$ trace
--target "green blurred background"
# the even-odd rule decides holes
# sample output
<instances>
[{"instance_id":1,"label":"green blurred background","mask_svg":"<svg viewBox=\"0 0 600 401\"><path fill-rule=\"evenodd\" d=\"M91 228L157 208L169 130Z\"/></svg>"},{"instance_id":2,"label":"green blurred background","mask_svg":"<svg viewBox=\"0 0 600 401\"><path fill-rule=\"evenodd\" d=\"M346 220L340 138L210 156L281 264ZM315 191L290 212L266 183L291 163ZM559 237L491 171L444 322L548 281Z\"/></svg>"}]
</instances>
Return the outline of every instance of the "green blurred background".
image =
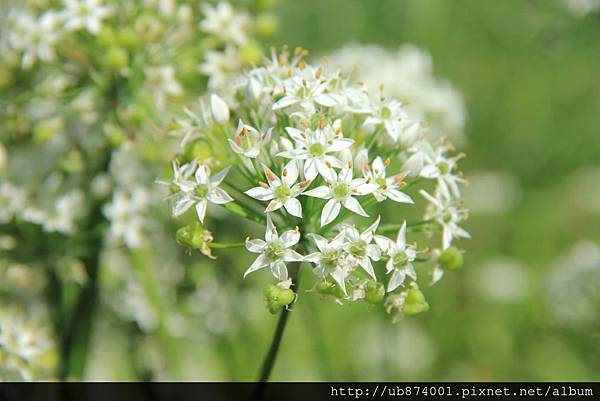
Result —
<instances>
[{"instance_id":1,"label":"green blurred background","mask_svg":"<svg viewBox=\"0 0 600 401\"><path fill-rule=\"evenodd\" d=\"M597 380L600 374L600 293L596 242L600 240L599 196L600 134L597 121L600 108L600 81L597 68L600 61L600 14L591 14L578 19L558 1L401 0L281 0L277 8L281 28L273 45L302 46L323 55L350 42L379 44L393 50L408 42L431 52L436 76L447 78L464 96L468 114L466 128L468 158L462 163L467 178L486 177L489 171L504 178L490 183L500 193L511 191L513 203L499 212L473 213L466 225L474 239L460 243L467 251L465 268L458 274L448 275L437 287L425 290L431 305L430 312L392 325L383 311L362 305L341 307L313 296L303 296L294 309L272 379L276 380ZM254 379L277 317L258 317L247 327L228 333L221 351L213 351L223 370L216 377ZM487 187L473 184L466 196L476 200ZM580 319L578 304L591 305L592 319ZM578 265L595 265L578 270Z\"/></svg>"}]
</instances>

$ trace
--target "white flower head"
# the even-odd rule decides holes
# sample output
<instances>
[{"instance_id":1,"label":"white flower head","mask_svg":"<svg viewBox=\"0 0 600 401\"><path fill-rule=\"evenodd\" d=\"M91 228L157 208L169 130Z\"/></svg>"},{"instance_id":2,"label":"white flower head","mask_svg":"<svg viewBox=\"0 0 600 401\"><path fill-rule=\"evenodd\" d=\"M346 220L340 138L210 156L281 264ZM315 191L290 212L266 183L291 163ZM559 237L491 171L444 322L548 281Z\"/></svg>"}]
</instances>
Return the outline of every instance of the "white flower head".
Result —
<instances>
[{"instance_id":1,"label":"white flower head","mask_svg":"<svg viewBox=\"0 0 600 401\"><path fill-rule=\"evenodd\" d=\"M303 261L303 256L291 248L299 242L300 238L300 233L297 229L285 231L280 237L275 227L269 214L267 214L265 240L257 239L246 239L246 248L249 252L260 254L244 274L244 277L258 270L269 267L272 273L276 279L281 282L287 282L288 276L286 262L298 262Z\"/></svg>"},{"instance_id":2,"label":"white flower head","mask_svg":"<svg viewBox=\"0 0 600 401\"><path fill-rule=\"evenodd\" d=\"M199 163L195 160L182 166L178 166L176 162L173 163L174 176L172 183L179 188L179 192L175 194L176 198L172 211L173 216L176 217L186 212L191 206L195 205L197 214L201 223L203 223L206 213L208 202L216 204L224 204L233 201L233 198L225 191L219 187L231 167L227 167L211 177L211 172L208 166Z\"/></svg>"},{"instance_id":3,"label":"white flower head","mask_svg":"<svg viewBox=\"0 0 600 401\"><path fill-rule=\"evenodd\" d=\"M369 216L355 197L370 194L378 188L377 184L371 183L367 183L364 178L359 178L353 179L353 170L351 166L343 168L338 174L332 168L331 172L332 178L327 184L305 192L304 195L328 200L323 209L321 215L321 226L324 226L332 222L339 214L342 206L351 211L364 217Z\"/></svg>"},{"instance_id":4,"label":"white flower head","mask_svg":"<svg viewBox=\"0 0 600 401\"><path fill-rule=\"evenodd\" d=\"M424 165L420 173L422 177L430 179L436 179L438 183L441 193L449 199L452 195L456 198L460 197L460 190L458 184L467 182L464 179L458 176L453 172L457 163L465 155L461 154L454 157L446 157L445 153L453 148L446 145L440 145L435 151L428 143L424 145Z\"/></svg>"},{"instance_id":5,"label":"white flower head","mask_svg":"<svg viewBox=\"0 0 600 401\"><path fill-rule=\"evenodd\" d=\"M300 202L297 198L306 188L311 182L307 180L296 183L299 174L296 161L289 161L283 169L281 178L274 174L268 167L263 165L263 169L268 182L244 192L251 197L263 201L270 201L265 211L267 213L279 210L282 206L291 215L302 218L302 207Z\"/></svg>"},{"instance_id":6,"label":"white flower head","mask_svg":"<svg viewBox=\"0 0 600 401\"><path fill-rule=\"evenodd\" d=\"M305 256L304 260L316 265L314 272L324 280L328 275L332 277L344 292L346 295L346 278L351 274L351 264L349 263L348 256L344 248L345 244L344 232L341 232L332 239L327 239L317 234L312 233L310 236L316 244L318 251Z\"/></svg>"}]
</instances>

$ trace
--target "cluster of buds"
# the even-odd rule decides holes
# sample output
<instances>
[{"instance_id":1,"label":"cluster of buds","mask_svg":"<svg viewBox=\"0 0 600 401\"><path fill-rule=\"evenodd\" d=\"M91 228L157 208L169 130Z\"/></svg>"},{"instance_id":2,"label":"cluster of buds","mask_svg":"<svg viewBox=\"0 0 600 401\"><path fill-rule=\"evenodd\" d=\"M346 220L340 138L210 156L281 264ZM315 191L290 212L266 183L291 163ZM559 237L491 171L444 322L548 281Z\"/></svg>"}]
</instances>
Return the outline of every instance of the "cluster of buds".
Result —
<instances>
[{"instance_id":1,"label":"cluster of buds","mask_svg":"<svg viewBox=\"0 0 600 401\"><path fill-rule=\"evenodd\" d=\"M194 205L200 223L205 223L208 204L219 205L236 214L266 227L264 239L246 239L245 248L258 256L243 276L262 270L270 271L279 289L288 290L295 286L299 269L311 269L315 274L314 290L341 303L362 300L372 303L383 303L390 313L410 315L427 310L428 306L416 280L423 270L429 271L430 283L437 282L446 270L456 270L462 263L462 254L453 244L457 238L468 238L469 234L459 225L468 215L461 205L461 187L465 182L456 164L464 156L443 140L433 143L427 139L427 125L410 115L402 102L384 97L384 88L374 97L363 84L354 82L342 69L330 69L327 63L312 65L305 63L306 50L296 49L292 54L285 48L279 55L275 52L259 66L249 69L234 88L234 100L227 102L215 94L200 100L199 113L188 112L189 120L181 120L178 131L184 130L180 155L173 162L172 194L174 215L179 216ZM288 293L281 295L270 286L266 292L270 312L291 305L296 298ZM418 205L424 218L412 221L407 218ZM426 244L411 242L409 237L416 232ZM227 245L211 242L208 247L223 247ZM392 239L384 235L396 233Z\"/></svg>"}]
</instances>

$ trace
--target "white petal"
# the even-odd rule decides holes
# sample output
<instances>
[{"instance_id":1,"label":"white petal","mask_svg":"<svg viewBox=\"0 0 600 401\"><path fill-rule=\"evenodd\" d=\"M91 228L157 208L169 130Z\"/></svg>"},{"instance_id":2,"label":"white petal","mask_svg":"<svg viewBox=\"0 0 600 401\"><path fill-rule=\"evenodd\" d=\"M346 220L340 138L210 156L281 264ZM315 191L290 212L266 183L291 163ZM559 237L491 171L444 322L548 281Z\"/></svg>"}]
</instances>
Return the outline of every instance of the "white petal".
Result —
<instances>
[{"instance_id":1,"label":"white petal","mask_svg":"<svg viewBox=\"0 0 600 401\"><path fill-rule=\"evenodd\" d=\"M284 96L273 105L272 110L277 110L290 106L299 102L299 100L293 97L289 96Z\"/></svg>"},{"instance_id":2,"label":"white petal","mask_svg":"<svg viewBox=\"0 0 600 401\"><path fill-rule=\"evenodd\" d=\"M396 242L396 246L400 249L404 249L406 245L406 229L407 225L405 220L398 233Z\"/></svg>"},{"instance_id":3,"label":"white petal","mask_svg":"<svg viewBox=\"0 0 600 401\"><path fill-rule=\"evenodd\" d=\"M217 173L210 178L210 183L215 186L219 185L224 179L228 173L231 167L227 166Z\"/></svg>"},{"instance_id":4,"label":"white petal","mask_svg":"<svg viewBox=\"0 0 600 401\"><path fill-rule=\"evenodd\" d=\"M254 253L261 253L265 247L266 246L266 242L264 240L260 239L254 239L250 240L247 240L245 244L246 249L251 252Z\"/></svg>"},{"instance_id":5,"label":"white petal","mask_svg":"<svg viewBox=\"0 0 600 401\"><path fill-rule=\"evenodd\" d=\"M328 243L327 239L317 234L309 234L310 236L314 241L316 245L320 252L325 252L327 248Z\"/></svg>"},{"instance_id":6,"label":"white petal","mask_svg":"<svg viewBox=\"0 0 600 401\"><path fill-rule=\"evenodd\" d=\"M288 134L289 134L291 138L298 142L305 143L305 139L302 135L302 131L292 127L286 127L285 129Z\"/></svg>"},{"instance_id":7,"label":"white petal","mask_svg":"<svg viewBox=\"0 0 600 401\"><path fill-rule=\"evenodd\" d=\"M320 159L316 159L315 161L317 169L319 173L326 181L334 181L335 179L335 175L332 168L328 167L326 163L322 160Z\"/></svg>"},{"instance_id":8,"label":"white petal","mask_svg":"<svg viewBox=\"0 0 600 401\"><path fill-rule=\"evenodd\" d=\"M389 292L393 291L400 286L404 282L406 274L405 274L404 270L395 269L388 283L388 286L387 291Z\"/></svg>"},{"instance_id":9,"label":"white petal","mask_svg":"<svg viewBox=\"0 0 600 401\"><path fill-rule=\"evenodd\" d=\"M317 175L317 167L316 160L314 159L309 159L305 161L304 169L304 173L305 179L309 180L313 180Z\"/></svg>"},{"instance_id":10,"label":"white petal","mask_svg":"<svg viewBox=\"0 0 600 401\"><path fill-rule=\"evenodd\" d=\"M297 200L299 199L293 198L289 198L284 204L285 210L290 214L296 217L302 218L302 207L300 201Z\"/></svg>"},{"instance_id":11,"label":"white petal","mask_svg":"<svg viewBox=\"0 0 600 401\"><path fill-rule=\"evenodd\" d=\"M208 194L207 199L211 202L217 204L224 204L233 201L233 199L227 192L220 188L216 187Z\"/></svg>"},{"instance_id":12,"label":"white petal","mask_svg":"<svg viewBox=\"0 0 600 401\"><path fill-rule=\"evenodd\" d=\"M270 214L267 214L266 224L265 235L265 239L267 242L271 242L273 240L278 238L277 230L276 229L272 221L271 216Z\"/></svg>"},{"instance_id":13,"label":"white petal","mask_svg":"<svg viewBox=\"0 0 600 401\"><path fill-rule=\"evenodd\" d=\"M331 152L335 152L343 150L348 148L354 144L354 140L353 139L345 138L341 138L337 139L333 139L332 144L327 146L327 150Z\"/></svg>"},{"instance_id":14,"label":"white petal","mask_svg":"<svg viewBox=\"0 0 600 401\"><path fill-rule=\"evenodd\" d=\"M332 278L336 281L346 295L347 295L345 284L345 280L347 276L347 272L344 270L338 267L332 272L331 273Z\"/></svg>"},{"instance_id":15,"label":"white petal","mask_svg":"<svg viewBox=\"0 0 600 401\"><path fill-rule=\"evenodd\" d=\"M375 234L374 239L376 243L381 249L384 253L389 254L389 251L395 248L395 243L390 239L386 237L380 235L376 235Z\"/></svg>"},{"instance_id":16,"label":"white petal","mask_svg":"<svg viewBox=\"0 0 600 401\"><path fill-rule=\"evenodd\" d=\"M288 248L298 243L298 242L300 238L300 234L298 231L294 230L287 230L289 231L285 231L281 236L280 239L284 247L284 248Z\"/></svg>"},{"instance_id":17,"label":"white petal","mask_svg":"<svg viewBox=\"0 0 600 401\"><path fill-rule=\"evenodd\" d=\"M184 213L194 204L194 200L189 197L190 196L184 195L175 201L174 205L172 209L172 214L174 217L178 217Z\"/></svg>"},{"instance_id":18,"label":"white petal","mask_svg":"<svg viewBox=\"0 0 600 401\"><path fill-rule=\"evenodd\" d=\"M210 103L212 114L215 120L219 123L224 123L228 121L230 112L228 107L224 100L215 94L212 94L210 98Z\"/></svg>"},{"instance_id":19,"label":"white petal","mask_svg":"<svg viewBox=\"0 0 600 401\"><path fill-rule=\"evenodd\" d=\"M341 203L334 199L330 199L325 205L322 211L321 216L321 226L324 226L332 222L338 215L341 209Z\"/></svg>"},{"instance_id":20,"label":"white petal","mask_svg":"<svg viewBox=\"0 0 600 401\"><path fill-rule=\"evenodd\" d=\"M364 217L369 217L360 204L358 200L352 197L349 197L343 201L344 207L351 211Z\"/></svg>"},{"instance_id":21,"label":"white petal","mask_svg":"<svg viewBox=\"0 0 600 401\"><path fill-rule=\"evenodd\" d=\"M196 211L199 219L201 223L203 223L206 213L208 203L206 199L201 201L196 204Z\"/></svg>"},{"instance_id":22,"label":"white petal","mask_svg":"<svg viewBox=\"0 0 600 401\"><path fill-rule=\"evenodd\" d=\"M275 211L279 209L283 206L283 202L279 200L272 200L267 206L265 212L268 213Z\"/></svg>"},{"instance_id":23,"label":"white petal","mask_svg":"<svg viewBox=\"0 0 600 401\"><path fill-rule=\"evenodd\" d=\"M327 94L324 94L324 93L319 95L314 98L315 102L323 106L330 107L334 107L337 103L334 98Z\"/></svg>"},{"instance_id":24,"label":"white petal","mask_svg":"<svg viewBox=\"0 0 600 401\"><path fill-rule=\"evenodd\" d=\"M327 186L320 186L318 187L304 192L303 195L320 198L323 199L330 199L331 197L330 192L330 188Z\"/></svg>"},{"instance_id":25,"label":"white petal","mask_svg":"<svg viewBox=\"0 0 600 401\"><path fill-rule=\"evenodd\" d=\"M258 200L265 201L267 201L273 199L274 197L272 190L264 188L260 186L259 186L246 191L244 193L249 196Z\"/></svg>"},{"instance_id":26,"label":"white petal","mask_svg":"<svg viewBox=\"0 0 600 401\"><path fill-rule=\"evenodd\" d=\"M252 273L267 266L269 263L267 258L265 255L261 254L257 258L252 264L246 271L244 274L244 278L251 273Z\"/></svg>"},{"instance_id":27,"label":"white petal","mask_svg":"<svg viewBox=\"0 0 600 401\"><path fill-rule=\"evenodd\" d=\"M284 170L285 174L283 176L283 180L288 187L290 187L295 183L298 178L299 174L299 173L296 160L292 160L285 165Z\"/></svg>"},{"instance_id":28,"label":"white petal","mask_svg":"<svg viewBox=\"0 0 600 401\"><path fill-rule=\"evenodd\" d=\"M288 272L285 263L282 261L278 261L272 264L271 265L271 270L273 275L279 282L286 281L288 278Z\"/></svg>"},{"instance_id":29,"label":"white petal","mask_svg":"<svg viewBox=\"0 0 600 401\"><path fill-rule=\"evenodd\" d=\"M391 200L402 203L414 204L414 202L411 197L402 192L392 188L391 188L384 192Z\"/></svg>"},{"instance_id":30,"label":"white petal","mask_svg":"<svg viewBox=\"0 0 600 401\"><path fill-rule=\"evenodd\" d=\"M436 283L441 280L444 274L444 270L439 266L437 266L432 270L431 274L432 278L430 284L430 285L434 285Z\"/></svg>"},{"instance_id":31,"label":"white petal","mask_svg":"<svg viewBox=\"0 0 600 401\"><path fill-rule=\"evenodd\" d=\"M195 178L197 182L197 183L205 185L209 183L210 170L208 166L204 165L199 165L196 170L195 174Z\"/></svg>"},{"instance_id":32,"label":"white petal","mask_svg":"<svg viewBox=\"0 0 600 401\"><path fill-rule=\"evenodd\" d=\"M378 216L376 220L373 224L363 231L363 233L359 237L368 243L370 243L375 232L380 222L380 216Z\"/></svg>"},{"instance_id":33,"label":"white petal","mask_svg":"<svg viewBox=\"0 0 600 401\"><path fill-rule=\"evenodd\" d=\"M283 259L286 262L300 262L304 260L303 256L297 252L291 249L287 249L284 254Z\"/></svg>"},{"instance_id":34,"label":"white petal","mask_svg":"<svg viewBox=\"0 0 600 401\"><path fill-rule=\"evenodd\" d=\"M359 262L360 266L375 280L376 280L376 278L371 262L369 258L361 258Z\"/></svg>"}]
</instances>

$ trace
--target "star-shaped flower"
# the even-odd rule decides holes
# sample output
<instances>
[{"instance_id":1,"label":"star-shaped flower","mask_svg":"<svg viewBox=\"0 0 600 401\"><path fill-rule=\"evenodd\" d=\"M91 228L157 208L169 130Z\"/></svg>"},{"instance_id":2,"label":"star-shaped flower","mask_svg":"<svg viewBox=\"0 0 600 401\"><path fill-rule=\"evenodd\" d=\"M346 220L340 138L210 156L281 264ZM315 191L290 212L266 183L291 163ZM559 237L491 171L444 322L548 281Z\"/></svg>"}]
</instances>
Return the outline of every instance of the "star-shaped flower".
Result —
<instances>
[{"instance_id":1,"label":"star-shaped flower","mask_svg":"<svg viewBox=\"0 0 600 401\"><path fill-rule=\"evenodd\" d=\"M195 205L197 214L201 223L203 223L206 213L208 202L216 204L224 204L233 201L230 195L219 187L231 167L227 167L211 177L210 167L200 164L195 160L189 163L179 167L175 161L173 164L174 175L172 183L179 189L172 211L172 215L176 217L186 212L191 206Z\"/></svg>"},{"instance_id":2,"label":"star-shaped flower","mask_svg":"<svg viewBox=\"0 0 600 401\"><path fill-rule=\"evenodd\" d=\"M70 31L77 30L85 27L91 34L96 35L100 32L101 26L101 21L111 15L112 11L112 7L102 5L100 0L64 0L65 8L64 13L65 21L65 28Z\"/></svg>"},{"instance_id":3,"label":"star-shaped flower","mask_svg":"<svg viewBox=\"0 0 600 401\"><path fill-rule=\"evenodd\" d=\"M441 192L437 192L435 197L431 195L423 190L418 192L430 202L424 218L435 220L442 228L442 249L444 250L450 247L454 237L470 238L470 234L457 224L467 217L467 211L456 204L456 202L442 195Z\"/></svg>"},{"instance_id":4,"label":"star-shaped flower","mask_svg":"<svg viewBox=\"0 0 600 401\"><path fill-rule=\"evenodd\" d=\"M318 69L314 71L314 75L306 78L296 77L286 80L283 84L285 95L272 106L273 110L283 109L294 105L298 105L308 112L313 113L315 109L315 104L327 107L332 107L336 105L336 101L333 97L326 93L327 88L329 84L327 80L320 79L320 73Z\"/></svg>"},{"instance_id":5,"label":"star-shaped flower","mask_svg":"<svg viewBox=\"0 0 600 401\"><path fill-rule=\"evenodd\" d=\"M356 261L375 281L376 277L370 260L377 261L381 258L381 250L377 245L372 243L374 236L374 234L380 222L380 218L379 216L375 222L361 233L357 230L355 226L343 225L342 228L346 241L344 245L349 257Z\"/></svg>"},{"instance_id":6,"label":"star-shaped flower","mask_svg":"<svg viewBox=\"0 0 600 401\"><path fill-rule=\"evenodd\" d=\"M328 124L326 124L322 121L318 129L314 130L307 129L302 131L292 127L286 128L286 131L295 142L297 148L281 152L277 155L294 160L304 160L304 175L306 179L313 180L319 173L327 180L333 180L332 167L340 168L344 166L341 161L331 154L349 148L355 141L348 138L344 138L339 127L335 128Z\"/></svg>"},{"instance_id":7,"label":"star-shaped flower","mask_svg":"<svg viewBox=\"0 0 600 401\"><path fill-rule=\"evenodd\" d=\"M441 193L446 197L450 198L452 193L456 198L460 197L460 190L458 184L466 182L464 179L456 175L453 171L457 163L465 155L461 154L454 157L446 157L445 153L453 148L444 144L434 150L428 143L425 149L427 150L424 154L424 165L420 173L421 176L430 179L437 179Z\"/></svg>"},{"instance_id":8,"label":"star-shaped flower","mask_svg":"<svg viewBox=\"0 0 600 401\"><path fill-rule=\"evenodd\" d=\"M393 273L388 283L387 291L390 292L402 285L407 275L416 281L416 273L412 264L416 257L416 250L414 246L406 244L406 222L405 220L399 232L395 242L386 237L379 235L375 235L375 241L382 250L389 258L386 264L387 273Z\"/></svg>"},{"instance_id":9,"label":"star-shaped flower","mask_svg":"<svg viewBox=\"0 0 600 401\"><path fill-rule=\"evenodd\" d=\"M398 190L405 176L404 174L400 174L386 178L386 167L389 163L389 160L384 161L380 156L377 156L371 165L364 163L362 167L363 175L367 180L368 182L372 182L378 185L378 187L373 194L379 203L388 198L396 202L413 204L414 202L408 195Z\"/></svg>"},{"instance_id":10,"label":"star-shaped flower","mask_svg":"<svg viewBox=\"0 0 600 401\"><path fill-rule=\"evenodd\" d=\"M331 173L333 179L328 182L328 185L321 186L305 192L304 195L328 200L323 209L321 215L321 227L330 223L337 217L340 212L342 204L347 209L364 217L368 217L368 215L355 197L370 194L378 188L378 185L373 183L367 183L364 178L353 179L353 175L352 166L344 167L338 174L332 168Z\"/></svg>"},{"instance_id":11,"label":"star-shaped flower","mask_svg":"<svg viewBox=\"0 0 600 401\"><path fill-rule=\"evenodd\" d=\"M257 158L260 154L261 150L270 141L272 129L270 129L265 133L261 133L253 127L245 124L240 119L236 134L234 138L228 140L234 152L249 158Z\"/></svg>"},{"instance_id":12,"label":"star-shaped flower","mask_svg":"<svg viewBox=\"0 0 600 401\"><path fill-rule=\"evenodd\" d=\"M288 275L286 262L298 262L303 261L303 256L290 248L299 242L300 234L298 230L289 230L284 232L280 238L269 214L267 214L267 222L265 234L265 240L259 239L246 239L246 248L249 252L260 254L244 274L244 277L256 271L266 267L270 268L274 277L283 282L288 280Z\"/></svg>"},{"instance_id":13,"label":"star-shaped flower","mask_svg":"<svg viewBox=\"0 0 600 401\"><path fill-rule=\"evenodd\" d=\"M345 241L344 232L341 232L332 239L327 239L317 234L309 234L314 241L319 251L305 256L304 260L316 265L314 272L324 280L329 275L334 279L346 294L345 280L351 273L350 265L347 254L344 249Z\"/></svg>"},{"instance_id":14,"label":"star-shaped flower","mask_svg":"<svg viewBox=\"0 0 600 401\"><path fill-rule=\"evenodd\" d=\"M268 213L279 209L283 206L288 213L297 217L302 218L302 207L300 202L296 197L302 193L309 185L311 181L307 180L297 183L298 174L297 162L292 159L283 169L281 178L277 177L267 166L263 165L263 169L269 184L262 182L260 186L251 189L245 192L249 196L262 201L270 201L265 211Z\"/></svg>"}]
</instances>

